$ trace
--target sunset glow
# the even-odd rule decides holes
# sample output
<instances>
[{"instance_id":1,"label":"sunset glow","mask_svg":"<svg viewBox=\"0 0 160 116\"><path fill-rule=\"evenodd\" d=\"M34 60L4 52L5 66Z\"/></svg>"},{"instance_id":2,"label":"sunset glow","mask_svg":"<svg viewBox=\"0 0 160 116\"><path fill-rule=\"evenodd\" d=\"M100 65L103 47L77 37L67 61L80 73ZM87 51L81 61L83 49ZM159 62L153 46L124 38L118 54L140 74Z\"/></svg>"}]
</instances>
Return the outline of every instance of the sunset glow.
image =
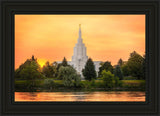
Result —
<instances>
[{"instance_id":1,"label":"sunset glow","mask_svg":"<svg viewBox=\"0 0 160 116\"><path fill-rule=\"evenodd\" d=\"M41 67L43 67L45 65L46 61L46 59L38 59L38 62Z\"/></svg>"},{"instance_id":2,"label":"sunset glow","mask_svg":"<svg viewBox=\"0 0 160 116\"><path fill-rule=\"evenodd\" d=\"M63 57L66 57L69 62L73 54L73 49L76 43L78 38L79 24L81 24L82 35L83 41L87 49L87 53L88 57L90 57L95 61L111 61L112 65L116 64L121 57L124 61L128 60L129 54L135 50L137 52L142 55L146 54L145 53L145 15L15 15L15 68L17 68L29 58L33 55L38 59L38 63L42 66L44 65L46 61L50 61L50 63L56 61L62 61Z\"/></svg>"}]
</instances>

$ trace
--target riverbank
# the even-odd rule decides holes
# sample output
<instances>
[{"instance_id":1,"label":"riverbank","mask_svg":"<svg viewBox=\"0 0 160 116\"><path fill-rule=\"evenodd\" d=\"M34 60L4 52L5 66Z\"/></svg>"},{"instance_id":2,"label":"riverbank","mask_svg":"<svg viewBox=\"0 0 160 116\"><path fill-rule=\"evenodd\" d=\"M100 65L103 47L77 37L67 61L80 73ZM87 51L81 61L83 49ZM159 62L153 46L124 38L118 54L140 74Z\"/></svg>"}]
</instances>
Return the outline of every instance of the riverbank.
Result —
<instances>
[{"instance_id":1,"label":"riverbank","mask_svg":"<svg viewBox=\"0 0 160 116\"><path fill-rule=\"evenodd\" d=\"M90 81L83 80L81 81L79 86L77 87L74 86L70 87L65 87L62 80L53 80L54 83L52 85L48 86L45 85L43 80L37 80L35 85L31 87L29 88L31 89L27 89L28 85L26 80L16 80L15 83L15 92L62 92L66 91L70 92L75 91L145 91L145 80L121 80L120 83L121 83L120 86L116 87L109 88L105 87L105 86L102 80L98 80Z\"/></svg>"}]
</instances>

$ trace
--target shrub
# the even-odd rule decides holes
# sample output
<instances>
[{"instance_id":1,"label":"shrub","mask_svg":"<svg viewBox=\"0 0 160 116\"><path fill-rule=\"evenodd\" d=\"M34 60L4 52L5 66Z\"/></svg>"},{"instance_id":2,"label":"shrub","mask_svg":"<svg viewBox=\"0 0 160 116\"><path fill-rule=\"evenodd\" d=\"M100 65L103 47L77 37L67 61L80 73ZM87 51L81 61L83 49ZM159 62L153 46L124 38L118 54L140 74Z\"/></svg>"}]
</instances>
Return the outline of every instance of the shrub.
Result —
<instances>
[{"instance_id":1,"label":"shrub","mask_svg":"<svg viewBox=\"0 0 160 116\"><path fill-rule=\"evenodd\" d=\"M116 88L117 87L122 87L123 84L121 80L120 81L118 77L116 77L114 78L115 84L114 82Z\"/></svg>"},{"instance_id":2,"label":"shrub","mask_svg":"<svg viewBox=\"0 0 160 116\"><path fill-rule=\"evenodd\" d=\"M110 88L111 88L115 85L114 84L113 82L114 76L110 71L106 72L107 71L103 70L102 73L103 82L105 87Z\"/></svg>"},{"instance_id":3,"label":"shrub","mask_svg":"<svg viewBox=\"0 0 160 116\"><path fill-rule=\"evenodd\" d=\"M45 79L44 82L44 87L51 90L54 86L54 82L53 79Z\"/></svg>"},{"instance_id":4,"label":"shrub","mask_svg":"<svg viewBox=\"0 0 160 116\"><path fill-rule=\"evenodd\" d=\"M80 75L76 74L74 76L74 83L76 87L80 87L81 78Z\"/></svg>"}]
</instances>

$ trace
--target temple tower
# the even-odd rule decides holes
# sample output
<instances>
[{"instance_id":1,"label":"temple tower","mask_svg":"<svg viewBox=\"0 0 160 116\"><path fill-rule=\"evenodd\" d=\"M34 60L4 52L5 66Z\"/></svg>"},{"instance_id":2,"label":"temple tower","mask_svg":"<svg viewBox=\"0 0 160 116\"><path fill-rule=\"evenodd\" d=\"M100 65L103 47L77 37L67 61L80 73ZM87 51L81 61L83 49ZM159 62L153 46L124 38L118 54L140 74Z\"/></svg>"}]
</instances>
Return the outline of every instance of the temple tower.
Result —
<instances>
[{"instance_id":1,"label":"temple tower","mask_svg":"<svg viewBox=\"0 0 160 116\"><path fill-rule=\"evenodd\" d=\"M88 59L88 57L86 53L86 48L84 43L83 42L81 30L81 24L79 24L79 36L76 44L74 48L74 52L72 58L72 63L73 67L77 70L78 74L79 72L82 76L82 70L84 67Z\"/></svg>"}]
</instances>

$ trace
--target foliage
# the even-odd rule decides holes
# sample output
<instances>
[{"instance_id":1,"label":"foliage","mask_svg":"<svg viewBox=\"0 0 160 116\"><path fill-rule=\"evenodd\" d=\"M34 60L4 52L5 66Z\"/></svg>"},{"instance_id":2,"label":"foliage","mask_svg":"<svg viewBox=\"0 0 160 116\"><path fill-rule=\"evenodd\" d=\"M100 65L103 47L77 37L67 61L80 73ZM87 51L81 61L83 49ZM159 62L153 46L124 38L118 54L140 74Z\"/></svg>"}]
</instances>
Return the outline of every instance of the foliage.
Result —
<instances>
[{"instance_id":1,"label":"foliage","mask_svg":"<svg viewBox=\"0 0 160 116\"><path fill-rule=\"evenodd\" d=\"M124 63L124 66L123 64L121 68L124 76L129 76L130 72L129 74L129 68L126 63L125 65Z\"/></svg>"},{"instance_id":2,"label":"foliage","mask_svg":"<svg viewBox=\"0 0 160 116\"><path fill-rule=\"evenodd\" d=\"M114 78L113 82L114 87L117 87L114 89L123 90L145 90L145 80L118 80L118 76L116 81L116 78ZM105 85L104 87L104 83L103 80L94 80L90 81L86 80L82 80L84 81L80 81L80 85L78 86L79 88L75 87L77 86L72 86L72 88L69 88L71 91L76 89L77 90L85 89L86 90L105 90L103 89L107 87ZM38 87L38 89L43 91L44 89L49 90L49 89L55 91L60 90L61 92L61 90L65 91L67 89L66 87L64 88L63 80L55 80L54 78L53 82L54 82L53 86L50 86L53 88L48 87L47 89L47 83L45 87L44 85L45 81L46 79L44 80L40 80L40 82L36 80L38 84L36 87ZM26 80L16 80L15 83L15 87L16 91L20 91L18 90L25 91L34 91L30 89L27 90L26 88L27 82ZM47 79L51 80L53 79L49 78Z\"/></svg>"},{"instance_id":3,"label":"foliage","mask_svg":"<svg viewBox=\"0 0 160 116\"><path fill-rule=\"evenodd\" d=\"M68 66L68 64L66 59L65 56L61 64L61 65L65 67L66 66Z\"/></svg>"},{"instance_id":4,"label":"foliage","mask_svg":"<svg viewBox=\"0 0 160 116\"><path fill-rule=\"evenodd\" d=\"M124 61L120 58L117 65L122 66L124 62L122 62Z\"/></svg>"},{"instance_id":5,"label":"foliage","mask_svg":"<svg viewBox=\"0 0 160 116\"><path fill-rule=\"evenodd\" d=\"M123 80L136 80L137 78L138 77L126 76L128 77L123 77Z\"/></svg>"},{"instance_id":6,"label":"foliage","mask_svg":"<svg viewBox=\"0 0 160 116\"><path fill-rule=\"evenodd\" d=\"M114 75L109 71L105 72L107 71L105 70L102 71L102 76L105 87L110 88L112 88L114 85L113 81L114 77Z\"/></svg>"},{"instance_id":7,"label":"foliage","mask_svg":"<svg viewBox=\"0 0 160 116\"><path fill-rule=\"evenodd\" d=\"M30 89L32 90L37 86L38 82L37 80L36 82L36 80L44 78L40 71L40 66L37 61L38 60L34 58L34 57L33 55L31 59L28 59L21 65L20 66L15 72L15 79L20 79L27 80L26 84L25 82L26 89Z\"/></svg>"},{"instance_id":8,"label":"foliage","mask_svg":"<svg viewBox=\"0 0 160 116\"><path fill-rule=\"evenodd\" d=\"M123 79L123 75L121 69L119 65L116 65L115 70L114 68L114 73L115 77L119 77L120 81L121 80Z\"/></svg>"},{"instance_id":9,"label":"foliage","mask_svg":"<svg viewBox=\"0 0 160 116\"><path fill-rule=\"evenodd\" d=\"M75 82L75 86L79 86L80 82L80 75L78 75L76 71L73 67L67 66L66 67L62 66L61 66L59 70L59 74L60 74L63 80L64 86L69 87L73 86Z\"/></svg>"},{"instance_id":10,"label":"foliage","mask_svg":"<svg viewBox=\"0 0 160 116\"><path fill-rule=\"evenodd\" d=\"M130 56L127 62L122 65L121 68L124 76L130 77L128 76L135 77L137 78L135 79L145 79L145 56L143 57L140 55L135 51L133 51L130 55Z\"/></svg>"},{"instance_id":11,"label":"foliage","mask_svg":"<svg viewBox=\"0 0 160 116\"><path fill-rule=\"evenodd\" d=\"M130 55L130 59L129 57L127 64L129 71L130 75L136 77L138 78L136 79L140 79L143 78L144 74L144 69L143 71L144 66L143 68L144 62L144 58L140 55L134 51L134 53L133 51Z\"/></svg>"},{"instance_id":12,"label":"foliage","mask_svg":"<svg viewBox=\"0 0 160 116\"><path fill-rule=\"evenodd\" d=\"M21 70L19 74L20 74L21 78L21 79L30 80L41 79L42 78L42 74L36 69L38 68L36 64L34 63L36 62L32 62L31 64L25 67Z\"/></svg>"},{"instance_id":13,"label":"foliage","mask_svg":"<svg viewBox=\"0 0 160 116\"><path fill-rule=\"evenodd\" d=\"M96 78L96 72L94 64L91 58L89 58L86 63L85 67L82 71L83 75L85 77L85 81L86 80L92 81L91 80Z\"/></svg>"},{"instance_id":14,"label":"foliage","mask_svg":"<svg viewBox=\"0 0 160 116\"><path fill-rule=\"evenodd\" d=\"M81 87L87 89L91 89L91 81L85 80L86 81L81 81Z\"/></svg>"},{"instance_id":15,"label":"foliage","mask_svg":"<svg viewBox=\"0 0 160 116\"><path fill-rule=\"evenodd\" d=\"M121 87L123 83L122 83L121 79L120 81L118 76L117 78L115 75L114 80L115 87Z\"/></svg>"},{"instance_id":16,"label":"foliage","mask_svg":"<svg viewBox=\"0 0 160 116\"><path fill-rule=\"evenodd\" d=\"M103 70L110 71L112 74L113 72L113 65L112 67L111 62L107 61L103 63L99 68L98 77L99 77L103 76L101 75Z\"/></svg>"},{"instance_id":17,"label":"foliage","mask_svg":"<svg viewBox=\"0 0 160 116\"><path fill-rule=\"evenodd\" d=\"M47 61L43 67L42 69L42 73L43 75L44 73L45 77L50 78L55 78L56 68L55 66L49 63L49 61Z\"/></svg>"},{"instance_id":18,"label":"foliage","mask_svg":"<svg viewBox=\"0 0 160 116\"><path fill-rule=\"evenodd\" d=\"M52 88L53 88L55 83L54 83L53 79L48 79L48 78L44 80L44 87L48 89L52 90Z\"/></svg>"},{"instance_id":19,"label":"foliage","mask_svg":"<svg viewBox=\"0 0 160 116\"><path fill-rule=\"evenodd\" d=\"M79 87L80 86L81 78L79 74L75 74L74 77L74 82L76 87Z\"/></svg>"},{"instance_id":20,"label":"foliage","mask_svg":"<svg viewBox=\"0 0 160 116\"><path fill-rule=\"evenodd\" d=\"M67 66L73 67L69 65L68 65L67 60L64 56L64 60L63 58L62 63L57 64L56 69L55 77L59 77L57 78L62 80L63 79L60 73L59 74L59 70L61 66L66 67Z\"/></svg>"},{"instance_id":21,"label":"foliage","mask_svg":"<svg viewBox=\"0 0 160 116\"><path fill-rule=\"evenodd\" d=\"M146 80L122 80L123 84L123 87L131 90L133 89L136 90L134 89L139 90L145 90L145 84L146 86L145 81Z\"/></svg>"}]
</instances>

